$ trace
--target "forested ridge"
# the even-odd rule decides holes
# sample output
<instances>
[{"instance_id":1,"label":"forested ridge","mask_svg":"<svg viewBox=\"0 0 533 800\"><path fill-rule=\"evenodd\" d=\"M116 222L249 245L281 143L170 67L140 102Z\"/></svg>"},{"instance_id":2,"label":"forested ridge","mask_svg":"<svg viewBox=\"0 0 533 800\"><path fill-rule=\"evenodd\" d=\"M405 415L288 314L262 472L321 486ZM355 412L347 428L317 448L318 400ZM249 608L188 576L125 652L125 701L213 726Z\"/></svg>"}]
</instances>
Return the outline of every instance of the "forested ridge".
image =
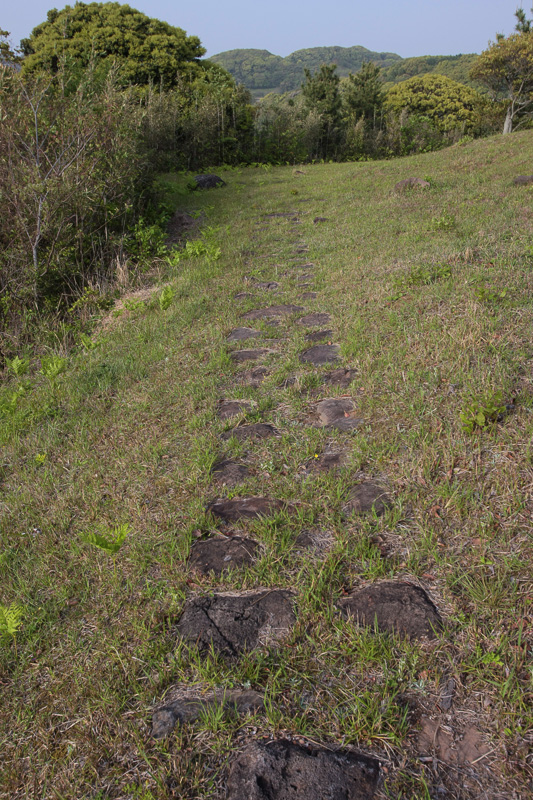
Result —
<instances>
[{"instance_id":1,"label":"forested ridge","mask_svg":"<svg viewBox=\"0 0 533 800\"><path fill-rule=\"evenodd\" d=\"M414 76L429 73L445 75L467 85L474 85L469 76L469 70L476 58L476 54L441 56L427 56L404 58L394 53L372 51L362 46L344 47L311 47L296 51L285 57L275 55L266 50L252 49L235 49L210 56L209 60L221 65L230 72L237 82L241 83L257 97L269 92L283 92L299 90L304 79L304 68L315 70L323 64L336 64L338 73L342 78L358 71L365 62L370 62L381 68L383 83L392 85Z\"/></svg>"}]
</instances>

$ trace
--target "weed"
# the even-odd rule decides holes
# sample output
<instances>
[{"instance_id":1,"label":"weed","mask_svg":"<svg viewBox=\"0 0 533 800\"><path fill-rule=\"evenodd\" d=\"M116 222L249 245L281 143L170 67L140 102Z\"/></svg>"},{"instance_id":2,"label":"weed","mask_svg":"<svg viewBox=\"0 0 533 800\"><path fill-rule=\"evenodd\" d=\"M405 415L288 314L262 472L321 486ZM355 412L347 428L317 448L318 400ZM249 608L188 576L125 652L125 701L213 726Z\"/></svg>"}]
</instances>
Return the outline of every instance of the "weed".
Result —
<instances>
[{"instance_id":1,"label":"weed","mask_svg":"<svg viewBox=\"0 0 533 800\"><path fill-rule=\"evenodd\" d=\"M162 311L167 310L170 306L175 296L175 290L170 286L166 286L162 291L158 298L159 306Z\"/></svg>"},{"instance_id":2,"label":"weed","mask_svg":"<svg viewBox=\"0 0 533 800\"><path fill-rule=\"evenodd\" d=\"M461 411L459 415L462 425L463 431L467 433L472 434L476 428L484 429L500 420L506 411L506 405L503 400L502 392L498 391L491 393L485 393L477 396L473 396L469 398Z\"/></svg>"}]
</instances>

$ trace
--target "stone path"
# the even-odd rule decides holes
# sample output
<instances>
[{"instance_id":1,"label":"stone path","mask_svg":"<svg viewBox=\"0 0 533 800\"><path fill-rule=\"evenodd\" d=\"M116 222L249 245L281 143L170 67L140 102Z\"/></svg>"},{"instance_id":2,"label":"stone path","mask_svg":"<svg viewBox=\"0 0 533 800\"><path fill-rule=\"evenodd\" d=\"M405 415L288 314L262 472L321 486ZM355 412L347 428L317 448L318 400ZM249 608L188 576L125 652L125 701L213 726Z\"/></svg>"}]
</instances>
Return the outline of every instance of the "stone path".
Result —
<instances>
[{"instance_id":1,"label":"stone path","mask_svg":"<svg viewBox=\"0 0 533 800\"><path fill-rule=\"evenodd\" d=\"M246 326L247 321L276 325L312 345L297 354L303 371L316 372L322 379L321 392L347 392L346 396L323 396L310 406L300 434L305 437L305 426L334 431L347 444L330 446L300 467L299 478L316 481L323 472L349 475L349 435L357 435L365 421L359 416L356 399L348 393L358 373L342 363L341 345L335 342L335 322L327 310L314 311L290 302L249 308L254 298L246 291L235 296L249 307L239 315L244 325L227 332L226 343L235 374L234 386L248 387L249 396L264 397L263 382L269 375L273 357L280 361L284 339L275 340L279 349L246 347L247 340L265 338L265 330ZM254 471L254 454L266 439L279 440L282 433L267 419L250 422L249 415L261 405L257 401L230 396L218 399L215 414L229 426L219 435L220 453L211 470L212 483L220 495L205 502L211 529L208 537L198 539L191 548L188 565L192 573L215 582L232 570L237 572L253 565L262 555L262 545L245 533L252 521L278 514L293 514L298 504L274 497L241 495L238 490ZM227 800L322 800L327 797L354 800L373 798L379 786L382 766L380 760L331 742L300 744L275 736L271 741L247 741L232 758L227 780ZM202 654L214 652L231 663L256 652L287 647L298 616L298 588L290 586L239 591L197 591L190 594L174 630L177 637ZM384 580L358 585L330 607L330 612L354 626L429 642L440 634L444 624L437 607L421 586L405 580ZM263 711L263 695L253 690L237 690L232 686L204 692L177 686L153 713L152 733L157 739L170 734L176 725L190 723L215 704L242 715ZM385 483L359 471L356 483L347 488L337 510L348 520L380 517L394 506L394 496ZM315 263L300 263L300 256L309 250L307 243L300 238L293 247L298 261L275 279L268 275L246 279L256 290L286 293L285 279L293 286L314 280ZM300 529L294 546L321 555L335 539L329 532ZM264 214L256 227L301 223L297 211ZM234 461L229 452L231 443L248 448L243 456ZM301 300L315 301L319 294L314 289L299 295ZM280 386L298 388L299 376L290 376ZM324 217L314 217L315 224L328 222ZM250 369L247 361L260 362Z\"/></svg>"}]
</instances>

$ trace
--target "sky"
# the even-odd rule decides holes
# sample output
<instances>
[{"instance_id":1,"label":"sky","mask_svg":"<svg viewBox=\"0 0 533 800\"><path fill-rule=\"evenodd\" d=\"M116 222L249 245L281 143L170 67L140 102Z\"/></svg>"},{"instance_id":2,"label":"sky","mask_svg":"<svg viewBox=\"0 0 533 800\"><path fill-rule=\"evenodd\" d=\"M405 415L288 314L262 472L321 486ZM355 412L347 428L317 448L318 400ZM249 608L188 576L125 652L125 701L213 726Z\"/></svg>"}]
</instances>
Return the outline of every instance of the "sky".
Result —
<instances>
[{"instance_id":1,"label":"sky","mask_svg":"<svg viewBox=\"0 0 533 800\"><path fill-rule=\"evenodd\" d=\"M298 49L320 46L346 46L361 45L371 50L397 53L403 57L481 52L499 31L507 35L513 32L515 21L514 12L520 3L515 0L307 0L206 0L178 3L173 0L131 0L128 4L152 17L156 17L199 37L209 56L227 50L242 48L266 49L275 54L284 56ZM6 2L0 13L0 28L10 32L12 44L18 45L20 39L29 35L33 27L45 20L48 9L53 7L53 0L21 0L10 3ZM529 13L528 0L524 6Z\"/></svg>"}]
</instances>

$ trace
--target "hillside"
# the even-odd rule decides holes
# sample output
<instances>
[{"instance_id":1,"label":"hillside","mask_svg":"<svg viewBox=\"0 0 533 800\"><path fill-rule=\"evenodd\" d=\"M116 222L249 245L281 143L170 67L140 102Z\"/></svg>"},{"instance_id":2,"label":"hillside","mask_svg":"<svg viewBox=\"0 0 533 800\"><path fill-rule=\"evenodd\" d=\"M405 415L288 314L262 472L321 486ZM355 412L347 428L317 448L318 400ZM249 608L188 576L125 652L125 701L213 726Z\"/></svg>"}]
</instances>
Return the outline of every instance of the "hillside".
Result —
<instances>
[{"instance_id":1,"label":"hillside","mask_svg":"<svg viewBox=\"0 0 533 800\"><path fill-rule=\"evenodd\" d=\"M415 75L433 72L446 75L460 82L472 85L468 77L469 68L477 55L439 56L427 56L403 59L397 54L384 52L380 53L372 51L360 46L348 47L319 47L299 50L284 58L271 54L268 50L240 49L228 51L214 55L210 59L226 68L238 82L244 84L256 98L272 91L277 92L299 90L304 78L304 69L317 70L321 64L338 64L338 74L344 77L359 70L364 61L371 61L382 68L384 82L392 85Z\"/></svg>"},{"instance_id":2,"label":"hillside","mask_svg":"<svg viewBox=\"0 0 533 800\"><path fill-rule=\"evenodd\" d=\"M532 452L533 424L533 217L530 186L513 182L533 164L533 132L527 131L391 161L225 170L225 187L189 193L185 174L165 175L158 188L177 210L172 231L194 235L169 266L158 258L150 268L167 286L126 295L71 354L50 334L48 359L33 359L27 374L4 374L0 408L0 682L2 690L0 800L40 798L107 800L321 800L325 797L377 800L524 800L531 795L533 728ZM413 175L428 180L424 189L395 190L396 183ZM5 402L24 383L18 404Z\"/></svg>"}]
</instances>

